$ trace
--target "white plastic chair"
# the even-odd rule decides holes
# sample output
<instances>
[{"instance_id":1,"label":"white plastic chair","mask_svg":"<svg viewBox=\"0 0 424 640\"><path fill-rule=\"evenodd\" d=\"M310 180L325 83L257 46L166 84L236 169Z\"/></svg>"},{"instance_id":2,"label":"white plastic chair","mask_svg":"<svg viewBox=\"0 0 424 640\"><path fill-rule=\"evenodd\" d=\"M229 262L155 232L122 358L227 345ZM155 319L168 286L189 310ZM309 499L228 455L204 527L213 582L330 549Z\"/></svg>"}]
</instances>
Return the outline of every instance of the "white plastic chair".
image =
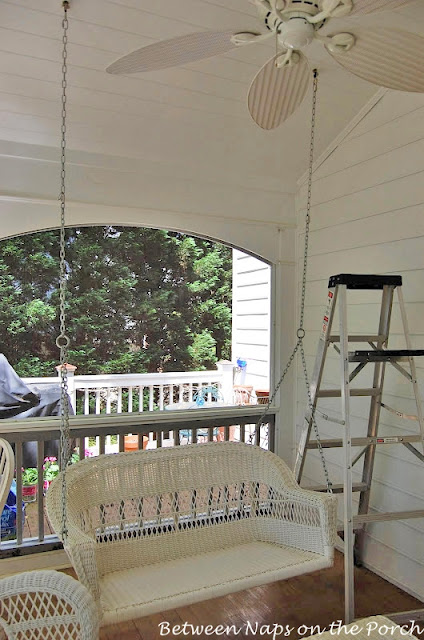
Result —
<instances>
[{"instance_id":1,"label":"white plastic chair","mask_svg":"<svg viewBox=\"0 0 424 640\"><path fill-rule=\"evenodd\" d=\"M92 596L82 584L65 574L55 571L46 571L24 572L23 573L0 580L0 628L5 631L7 640L97 640L99 631L99 615Z\"/></svg>"},{"instance_id":2,"label":"white plastic chair","mask_svg":"<svg viewBox=\"0 0 424 640\"><path fill-rule=\"evenodd\" d=\"M0 438L0 516L3 511L10 489L14 473L14 454L11 445L5 440Z\"/></svg>"}]
</instances>

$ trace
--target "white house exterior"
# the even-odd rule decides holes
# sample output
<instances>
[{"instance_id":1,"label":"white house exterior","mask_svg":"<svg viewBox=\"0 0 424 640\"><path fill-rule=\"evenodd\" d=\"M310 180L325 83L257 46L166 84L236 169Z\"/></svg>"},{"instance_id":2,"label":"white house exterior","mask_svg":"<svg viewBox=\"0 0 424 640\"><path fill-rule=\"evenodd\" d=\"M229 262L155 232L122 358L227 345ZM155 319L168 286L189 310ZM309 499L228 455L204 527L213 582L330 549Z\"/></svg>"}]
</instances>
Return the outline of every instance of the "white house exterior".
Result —
<instances>
[{"instance_id":1,"label":"white house exterior","mask_svg":"<svg viewBox=\"0 0 424 640\"><path fill-rule=\"evenodd\" d=\"M237 366L234 383L251 387L255 390L269 390L270 343L271 337L271 267L263 261L237 250L233 250L233 285L232 308L232 360Z\"/></svg>"}]
</instances>

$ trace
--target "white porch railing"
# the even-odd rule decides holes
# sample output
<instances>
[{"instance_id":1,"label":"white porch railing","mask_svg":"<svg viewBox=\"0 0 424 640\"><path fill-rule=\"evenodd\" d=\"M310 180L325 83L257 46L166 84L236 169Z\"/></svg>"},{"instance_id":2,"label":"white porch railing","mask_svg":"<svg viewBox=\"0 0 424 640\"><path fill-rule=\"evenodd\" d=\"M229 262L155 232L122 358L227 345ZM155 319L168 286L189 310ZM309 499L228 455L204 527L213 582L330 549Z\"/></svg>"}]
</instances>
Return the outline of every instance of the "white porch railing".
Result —
<instances>
[{"instance_id":1,"label":"white porch railing","mask_svg":"<svg viewBox=\"0 0 424 640\"><path fill-rule=\"evenodd\" d=\"M112 434L116 434L116 451L124 451L126 436L130 433L137 437L137 446L142 449L147 434L154 434L154 446L179 446L199 442L230 440L261 446L273 452L275 445L275 408L270 408L265 424L257 428L256 424L265 408L258 405L232 407L215 403L215 408L194 410L141 412L129 414L72 416L70 420L71 436L76 445L76 450L81 458L86 457L85 444L89 438L96 437L99 444L99 453L105 453L105 444ZM36 466L38 473L37 502L27 505L25 509L19 508L23 500L23 487L22 476L19 472L16 477L16 514L15 533L0 542L0 558L8 558L44 550L53 550L61 547L57 537L50 529L45 516L43 468L46 444L59 438L60 418L35 418L24 420L9 419L0 421L0 437L5 438L15 447L15 468L22 469L25 443L36 442Z\"/></svg>"},{"instance_id":2,"label":"white porch railing","mask_svg":"<svg viewBox=\"0 0 424 640\"><path fill-rule=\"evenodd\" d=\"M234 365L230 362L222 361L217 363L217 370L186 372L177 372L130 374L74 375L74 367L68 368L68 391L74 415L92 415L153 412L174 409L189 409L197 407L196 400L200 394L204 401L203 408L209 407L242 404L234 395L233 386ZM102 453L114 453L118 451L116 434L109 434L104 441L98 437L86 438L84 449L95 455ZM23 378L24 384L39 387L57 384L60 379L60 372L59 377L37 378ZM148 435L148 448L156 446L155 434L151 431ZM170 438L169 446L173 446L173 438Z\"/></svg>"},{"instance_id":3,"label":"white porch railing","mask_svg":"<svg viewBox=\"0 0 424 640\"><path fill-rule=\"evenodd\" d=\"M196 395L206 387L210 389L205 398L208 403L217 399L213 397L212 388L219 390L219 400L225 404L233 404L233 363L223 361L217 363L217 370L188 372L177 372L130 374L74 375L73 371L68 371L68 387L71 403L76 415L127 413L161 410L175 404L194 403ZM26 384L35 385L39 387L58 383L58 377L38 378L27 378L22 379Z\"/></svg>"}]
</instances>

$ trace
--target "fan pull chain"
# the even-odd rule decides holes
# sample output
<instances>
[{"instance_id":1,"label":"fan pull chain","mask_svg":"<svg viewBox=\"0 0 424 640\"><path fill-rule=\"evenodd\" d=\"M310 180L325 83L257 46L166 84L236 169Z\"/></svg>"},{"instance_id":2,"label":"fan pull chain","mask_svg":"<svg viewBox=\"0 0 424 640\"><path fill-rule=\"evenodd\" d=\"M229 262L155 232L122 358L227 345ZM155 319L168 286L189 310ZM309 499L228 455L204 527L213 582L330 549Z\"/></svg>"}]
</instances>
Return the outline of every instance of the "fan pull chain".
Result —
<instances>
[{"instance_id":1,"label":"fan pull chain","mask_svg":"<svg viewBox=\"0 0 424 640\"><path fill-rule=\"evenodd\" d=\"M311 129L309 156L307 202L305 222L305 235L303 261L302 286L300 312L299 326L297 330L297 341L278 382L272 394L269 399L265 409L256 424L255 430L255 434L259 433L260 428L264 423L272 403L276 396L290 368L297 353L300 352L302 361L303 371L307 392L308 401L310 408L313 413L313 424L326 482L327 492L332 494L332 487L316 421L314 415L312 399L310 390L303 342L306 334L304 327L307 270L308 262L310 228L313 172L315 137L316 113L318 86L318 70L314 68L313 75L313 85Z\"/></svg>"},{"instance_id":2,"label":"fan pull chain","mask_svg":"<svg viewBox=\"0 0 424 640\"><path fill-rule=\"evenodd\" d=\"M62 54L62 90L61 101L62 105L61 120L61 186L59 198L60 202L60 314L60 333L56 340L56 344L60 351L61 404L60 445L60 462L62 485L62 538L65 542L68 534L66 504L67 499L66 470L70 456L70 437L67 362L68 349L70 341L66 333L66 287L67 289L65 222L66 198L66 123L67 113L66 109L67 97L67 64L68 22L67 13L70 3L66 0L62 4L64 11L62 22L62 29L63 33L62 40L63 45Z\"/></svg>"}]
</instances>

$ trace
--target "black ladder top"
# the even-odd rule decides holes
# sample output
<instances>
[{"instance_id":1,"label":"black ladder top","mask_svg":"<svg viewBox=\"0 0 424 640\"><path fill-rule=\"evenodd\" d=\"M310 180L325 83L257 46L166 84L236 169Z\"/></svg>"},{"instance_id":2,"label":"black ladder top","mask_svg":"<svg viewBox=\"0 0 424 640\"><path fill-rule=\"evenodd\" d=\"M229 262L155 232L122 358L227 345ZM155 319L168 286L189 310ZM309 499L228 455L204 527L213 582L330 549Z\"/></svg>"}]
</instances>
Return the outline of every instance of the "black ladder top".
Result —
<instances>
[{"instance_id":1,"label":"black ladder top","mask_svg":"<svg viewBox=\"0 0 424 640\"><path fill-rule=\"evenodd\" d=\"M393 287L402 286L402 276L394 275L381 275L359 274L338 274L330 277L328 285L329 288L333 288L337 285L346 285L347 289L368 290L366 289L378 290L382 290L384 286L391 286Z\"/></svg>"}]
</instances>

